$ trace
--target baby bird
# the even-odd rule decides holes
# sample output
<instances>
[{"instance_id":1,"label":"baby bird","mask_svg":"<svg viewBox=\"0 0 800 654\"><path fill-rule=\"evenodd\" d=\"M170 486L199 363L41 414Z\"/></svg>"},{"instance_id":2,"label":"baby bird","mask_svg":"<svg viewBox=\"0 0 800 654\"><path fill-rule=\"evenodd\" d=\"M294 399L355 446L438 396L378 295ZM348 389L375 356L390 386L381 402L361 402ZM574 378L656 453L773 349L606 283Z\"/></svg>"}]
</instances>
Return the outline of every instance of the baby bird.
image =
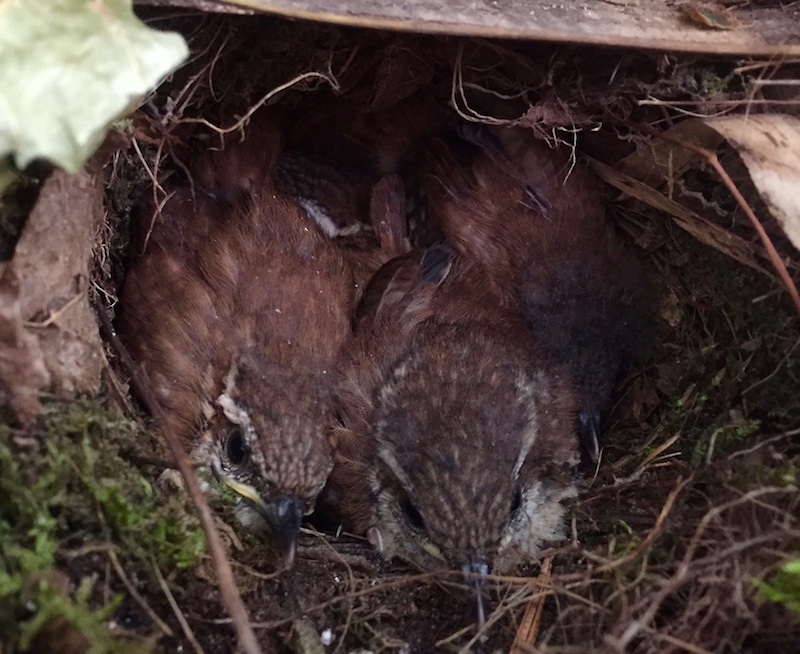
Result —
<instances>
[{"instance_id":1,"label":"baby bird","mask_svg":"<svg viewBox=\"0 0 800 654\"><path fill-rule=\"evenodd\" d=\"M460 139L434 140L423 156L423 183L429 206L429 215L463 255L486 266L502 289L507 305L517 310L542 351L553 363L566 365L577 387L579 400L578 431L588 456L596 462L600 455L602 426L612 392L624 372L645 358L651 338L651 292L644 266L637 257L623 246L606 218L594 180L579 166L571 167L564 149L553 149L533 137L531 130L461 125Z\"/></svg>"},{"instance_id":2,"label":"baby bird","mask_svg":"<svg viewBox=\"0 0 800 654\"><path fill-rule=\"evenodd\" d=\"M440 241L421 251L415 251L388 262L375 276L362 301L354 337L342 350L331 412L335 465L323 496L325 505L334 507L346 527L367 537L388 558L399 556L427 569L449 567L462 571L478 592L480 577L493 570L508 570L521 560L533 560L543 542L564 536L562 499L574 495L572 472L580 457L574 431L576 406L568 376L557 366L547 363L517 314L503 307L498 289L480 265L456 254L448 244Z\"/></svg>"},{"instance_id":3,"label":"baby bird","mask_svg":"<svg viewBox=\"0 0 800 654\"><path fill-rule=\"evenodd\" d=\"M291 198L275 189L273 171L281 140L274 126L264 118L252 121L243 140L229 136L222 151L206 154L194 168L191 182L164 184L169 200L142 225L144 235L121 294L120 330L133 356L147 374L170 428L181 438L194 461L207 467L240 497L236 513L246 525L266 524L275 538L287 566L293 562L302 514L311 510L332 466L332 453L326 434L326 411L335 357L350 333L354 290L352 273L336 247Z\"/></svg>"}]
</instances>

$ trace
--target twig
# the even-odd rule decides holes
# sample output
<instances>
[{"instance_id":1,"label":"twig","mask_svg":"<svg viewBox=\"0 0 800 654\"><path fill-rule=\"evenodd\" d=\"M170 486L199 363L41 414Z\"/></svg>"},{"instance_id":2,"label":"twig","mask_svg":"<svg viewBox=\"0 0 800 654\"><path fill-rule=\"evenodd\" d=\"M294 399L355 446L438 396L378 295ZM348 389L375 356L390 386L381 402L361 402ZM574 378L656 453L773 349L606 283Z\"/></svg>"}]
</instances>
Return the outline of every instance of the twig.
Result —
<instances>
[{"instance_id":1,"label":"twig","mask_svg":"<svg viewBox=\"0 0 800 654\"><path fill-rule=\"evenodd\" d=\"M736 451L727 457L730 460L739 457L746 457L752 454L762 448L784 439L787 439L800 434L800 428L789 431L760 440L753 446L749 448Z\"/></svg>"},{"instance_id":2,"label":"twig","mask_svg":"<svg viewBox=\"0 0 800 654\"><path fill-rule=\"evenodd\" d=\"M510 654L523 654L535 644L539 630L545 601L550 592L537 593L530 599L511 647ZM543 560L538 580L540 584L546 587L550 586L552 577L551 577L553 557L549 557Z\"/></svg>"},{"instance_id":3,"label":"twig","mask_svg":"<svg viewBox=\"0 0 800 654\"><path fill-rule=\"evenodd\" d=\"M468 624L457 631L444 638L439 640L435 642L435 648L440 649L447 645L456 641L463 636L469 633L473 628L473 624Z\"/></svg>"},{"instance_id":4,"label":"twig","mask_svg":"<svg viewBox=\"0 0 800 654\"><path fill-rule=\"evenodd\" d=\"M315 530L314 531L315 536L328 548L336 555L347 570L350 588L355 588L355 580L353 571L350 565L330 543L330 542ZM347 606L347 615L342 630L342 635L336 647L333 651L333 654L338 654L341 650L344 644L351 625L354 611L352 600Z\"/></svg>"},{"instance_id":5,"label":"twig","mask_svg":"<svg viewBox=\"0 0 800 654\"><path fill-rule=\"evenodd\" d=\"M634 561L649 548L662 528L667 517L671 511L677 498L680 493L693 478L692 475L685 480L679 480L678 484L670 493L667 498L653 527L635 550L620 558L606 564L597 569L597 573L601 573L614 569L627 562Z\"/></svg>"},{"instance_id":6,"label":"twig","mask_svg":"<svg viewBox=\"0 0 800 654\"><path fill-rule=\"evenodd\" d=\"M724 512L760 496L777 493L786 493L786 488L770 486L756 488L740 497L713 508L706 513L698 525L688 545L682 561L679 566L676 575L677 579L683 577L687 572L696 550L700 543L700 539L703 534L712 520Z\"/></svg>"},{"instance_id":7,"label":"twig","mask_svg":"<svg viewBox=\"0 0 800 654\"><path fill-rule=\"evenodd\" d=\"M145 238L141 247L141 254L145 253L148 244L157 219L162 216L162 210L169 200L175 195L176 191L173 191L167 195L159 202L154 203L155 210L152 215ZM154 197L155 195L155 189L154 191Z\"/></svg>"},{"instance_id":8,"label":"twig","mask_svg":"<svg viewBox=\"0 0 800 654\"><path fill-rule=\"evenodd\" d=\"M712 654L712 652L706 649L690 643L666 633L662 633L648 627L646 631L654 636L655 639L659 640L663 640L691 654Z\"/></svg>"},{"instance_id":9,"label":"twig","mask_svg":"<svg viewBox=\"0 0 800 654\"><path fill-rule=\"evenodd\" d=\"M628 126L646 134L673 142L702 156L714 169L720 179L734 198L751 223L766 250L769 259L790 297L800 317L800 295L786 268L784 263L774 246L769 236L745 199L720 162L715 152L668 134L660 132L647 125L628 121Z\"/></svg>"},{"instance_id":10,"label":"twig","mask_svg":"<svg viewBox=\"0 0 800 654\"><path fill-rule=\"evenodd\" d=\"M384 582L359 590L336 596L326 601L304 608L303 612L284 618L267 622L258 622L251 625L256 629L274 629L292 623L303 615L312 614L358 597L369 595L392 588L400 587L418 582L430 582L434 577L434 573L424 573L416 575L403 576L396 580ZM210 621L214 624L221 624L228 623L228 619Z\"/></svg>"},{"instance_id":11,"label":"twig","mask_svg":"<svg viewBox=\"0 0 800 654\"><path fill-rule=\"evenodd\" d=\"M480 627L472 638L462 647L458 650L458 654L467 654L474 651L474 645L480 640L485 638L492 626L498 622L507 612L527 600L526 596L531 587L523 587L513 592L511 597L503 600L487 619L485 623ZM549 589L543 592L539 591L537 594L544 596L550 593Z\"/></svg>"},{"instance_id":12,"label":"twig","mask_svg":"<svg viewBox=\"0 0 800 654\"><path fill-rule=\"evenodd\" d=\"M197 640L187 621L169 588L156 562L152 561L152 566L160 586L166 597L182 629L184 634L194 649L197 654L205 654L203 648Z\"/></svg>"},{"instance_id":13,"label":"twig","mask_svg":"<svg viewBox=\"0 0 800 654\"><path fill-rule=\"evenodd\" d=\"M700 574L706 571L702 566L695 565L701 562L706 563L701 559L693 559L694 554L700 543L700 539L712 520L718 517L724 512L762 495L787 491L778 487L764 487L755 489L734 500L713 508L705 514L695 531L682 560L673 574L672 578L663 583L661 588L649 601L649 606L642 616L632 621L618 638L608 636L609 643L620 651L625 651L629 643L643 630L649 630L651 624L666 598ZM762 544L772 539L771 535L752 538L729 549L724 555ZM719 552L715 552L707 561L718 561L721 557ZM690 563L695 563L694 569L690 570Z\"/></svg>"},{"instance_id":14,"label":"twig","mask_svg":"<svg viewBox=\"0 0 800 654\"><path fill-rule=\"evenodd\" d=\"M133 361L115 331L104 306L97 304L95 308L105 336L129 372L133 385L149 410L159 424L172 452L185 483L187 492L196 510L207 541L217 575L219 587L223 602L234 625L239 645L248 654L262 654L260 649L239 592L210 508L202 492L191 463L181 444L167 422L163 410L154 397L149 381Z\"/></svg>"},{"instance_id":15,"label":"twig","mask_svg":"<svg viewBox=\"0 0 800 654\"><path fill-rule=\"evenodd\" d=\"M123 387L116 374L109 365L107 360L104 356L103 378L111 392L111 396L119 411L127 418L131 418L136 414L133 407L127 396L127 391L123 391Z\"/></svg>"},{"instance_id":16,"label":"twig","mask_svg":"<svg viewBox=\"0 0 800 654\"><path fill-rule=\"evenodd\" d=\"M84 289L79 291L64 304L61 308L50 313L50 314L46 319L41 322L23 321L23 326L30 328L45 328L56 322L68 309L77 303L77 302L86 297L86 290Z\"/></svg>"},{"instance_id":17,"label":"twig","mask_svg":"<svg viewBox=\"0 0 800 654\"><path fill-rule=\"evenodd\" d=\"M166 636L172 637L174 634L170 627L158 616L137 591L127 577L117 557L114 546L110 544L102 548L106 553L119 578L125 586L131 596L149 616L152 620Z\"/></svg>"}]
</instances>

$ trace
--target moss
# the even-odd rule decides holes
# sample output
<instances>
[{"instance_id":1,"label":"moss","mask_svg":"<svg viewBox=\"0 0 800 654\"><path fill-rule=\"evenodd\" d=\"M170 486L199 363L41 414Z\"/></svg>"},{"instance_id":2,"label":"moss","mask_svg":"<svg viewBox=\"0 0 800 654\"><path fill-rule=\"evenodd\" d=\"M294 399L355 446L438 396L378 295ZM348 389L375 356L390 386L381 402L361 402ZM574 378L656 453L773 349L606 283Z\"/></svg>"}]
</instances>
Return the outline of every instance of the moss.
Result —
<instances>
[{"instance_id":1,"label":"moss","mask_svg":"<svg viewBox=\"0 0 800 654\"><path fill-rule=\"evenodd\" d=\"M147 436L130 421L118 418L93 401L83 400L66 404L54 403L46 406L38 425L38 448L29 437L2 426L0 433L0 495L14 499L0 507L0 631L12 634L11 642L27 648L41 628L59 618L87 637L93 652L120 650L106 630L105 623L121 601L116 595L106 599L93 589L94 579L74 571L68 577L63 570L72 567L73 555L79 549L113 547L127 573L145 582L150 578L153 560L165 571L180 570L194 565L204 550L204 537L198 525L177 499L161 500L148 479L122 456L122 451L131 451ZM65 578L62 589L51 580Z\"/></svg>"}]
</instances>

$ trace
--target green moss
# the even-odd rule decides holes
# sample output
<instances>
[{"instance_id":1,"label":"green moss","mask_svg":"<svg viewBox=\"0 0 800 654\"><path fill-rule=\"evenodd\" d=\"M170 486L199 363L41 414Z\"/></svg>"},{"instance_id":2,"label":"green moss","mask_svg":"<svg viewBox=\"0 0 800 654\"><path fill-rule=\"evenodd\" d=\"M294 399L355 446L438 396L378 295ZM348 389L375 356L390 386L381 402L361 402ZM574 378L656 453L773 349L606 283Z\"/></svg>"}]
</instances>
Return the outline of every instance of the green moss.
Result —
<instances>
[{"instance_id":1,"label":"green moss","mask_svg":"<svg viewBox=\"0 0 800 654\"><path fill-rule=\"evenodd\" d=\"M153 560L167 572L194 566L205 547L202 531L179 497L160 498L147 478L121 454L136 449L147 437L133 422L118 418L94 402L84 400L65 404L55 403L45 407L38 425L37 446L30 437L0 426L0 495L11 499L0 504L0 631L12 634L11 641L26 648L42 626L59 617L88 638L94 652L119 651L119 645L106 633L105 622L120 602L118 596L105 599L92 589L92 578L71 572L75 592L55 588L50 580L64 576L74 553L82 548L113 547L123 568L142 582L156 583L151 577Z\"/></svg>"}]
</instances>

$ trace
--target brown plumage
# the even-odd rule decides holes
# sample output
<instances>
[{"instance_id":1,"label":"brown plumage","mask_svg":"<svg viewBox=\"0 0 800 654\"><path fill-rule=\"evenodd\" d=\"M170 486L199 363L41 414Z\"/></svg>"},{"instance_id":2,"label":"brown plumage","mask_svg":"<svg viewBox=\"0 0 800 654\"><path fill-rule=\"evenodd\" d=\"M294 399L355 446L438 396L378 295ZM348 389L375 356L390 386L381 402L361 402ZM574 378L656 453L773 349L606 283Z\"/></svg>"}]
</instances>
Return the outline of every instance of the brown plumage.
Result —
<instances>
[{"instance_id":1,"label":"brown plumage","mask_svg":"<svg viewBox=\"0 0 800 654\"><path fill-rule=\"evenodd\" d=\"M379 111L373 111L338 98L316 101L310 109L301 111L288 130L287 146L277 161L276 182L279 188L296 198L326 233L333 237L351 236L369 227L371 219L371 202L374 186L383 176L398 174L402 177L412 166L420 143L447 123L446 104L423 93L417 93Z\"/></svg>"},{"instance_id":2,"label":"brown plumage","mask_svg":"<svg viewBox=\"0 0 800 654\"><path fill-rule=\"evenodd\" d=\"M354 338L344 348L338 368L333 411L332 439L337 459L323 497L325 505L334 508L347 528L365 534L387 557L400 556L427 568L454 567L468 573L484 574L490 569L506 570L521 560L534 559L542 542L563 536L563 498L573 495L572 470L578 459L578 445L574 430L576 408L568 377L558 366L548 365L516 313L503 307L500 292L482 267L459 256L444 242L390 261L377 273L364 297Z\"/></svg>"},{"instance_id":3,"label":"brown plumage","mask_svg":"<svg viewBox=\"0 0 800 654\"><path fill-rule=\"evenodd\" d=\"M195 461L205 465L242 497L238 513L245 522L257 521L260 513L276 537L286 562L291 564L302 514L311 508L331 469L331 450L325 434L325 415L334 359L350 331L355 289L351 271L338 250L291 198L275 190L272 172L279 148L279 135L266 119L251 123L243 143L231 135L223 151L207 154L193 170L193 183L165 185L170 197L158 215L144 217L143 238L122 292L120 326L131 352L147 374L170 423Z\"/></svg>"},{"instance_id":4,"label":"brown plumage","mask_svg":"<svg viewBox=\"0 0 800 654\"><path fill-rule=\"evenodd\" d=\"M503 291L507 305L518 311L544 353L555 363L568 365L580 395L579 433L592 460L599 456L601 427L610 397L621 374L643 359L650 343L651 290L642 262L622 244L605 215L595 182L580 165L572 166L567 148L551 149L529 130L463 125L459 137L433 141L423 158L422 173L431 218L463 255L486 266Z\"/></svg>"}]
</instances>

